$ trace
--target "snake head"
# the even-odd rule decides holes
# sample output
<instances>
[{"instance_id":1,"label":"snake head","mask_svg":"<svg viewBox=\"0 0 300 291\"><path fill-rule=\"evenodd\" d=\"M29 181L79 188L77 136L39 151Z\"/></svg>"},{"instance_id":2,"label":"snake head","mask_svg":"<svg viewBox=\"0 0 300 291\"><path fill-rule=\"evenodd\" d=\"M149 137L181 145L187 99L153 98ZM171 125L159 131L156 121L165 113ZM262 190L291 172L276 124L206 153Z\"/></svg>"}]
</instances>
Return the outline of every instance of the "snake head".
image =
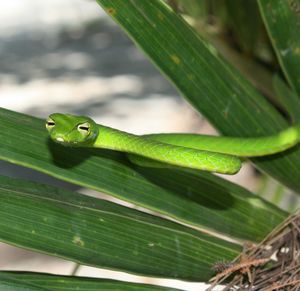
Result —
<instances>
[{"instance_id":1,"label":"snake head","mask_svg":"<svg viewBox=\"0 0 300 291\"><path fill-rule=\"evenodd\" d=\"M73 146L71 147L81 146L85 145L86 146L93 144L98 134L98 128L95 122L91 118L83 116L77 116L69 114L53 113L47 119L45 125L49 133L50 137L54 142L67 146Z\"/></svg>"}]
</instances>

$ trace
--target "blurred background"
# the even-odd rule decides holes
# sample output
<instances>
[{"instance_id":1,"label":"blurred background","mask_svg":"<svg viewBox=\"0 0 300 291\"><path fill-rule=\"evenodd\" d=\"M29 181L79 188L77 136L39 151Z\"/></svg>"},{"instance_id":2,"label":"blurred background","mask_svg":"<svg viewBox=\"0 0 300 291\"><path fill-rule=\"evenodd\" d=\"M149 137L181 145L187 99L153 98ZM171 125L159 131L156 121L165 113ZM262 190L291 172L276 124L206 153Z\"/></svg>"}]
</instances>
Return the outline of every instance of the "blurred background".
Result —
<instances>
[{"instance_id":1,"label":"blurred background","mask_svg":"<svg viewBox=\"0 0 300 291\"><path fill-rule=\"evenodd\" d=\"M214 130L179 94L175 89L146 58L123 32L102 10L95 1L83 0L21 0L1 1L0 8L0 106L9 109L43 118L54 112L64 112L88 115L100 123L126 131L139 134L155 132L193 132L209 134L217 134ZM59 274L71 274L75 267L73 263L1 244L1 252L0 269L5 270L22 270L48 272ZM96 195L91 192L27 169L0 161L0 174L10 176L20 177L41 182L60 186L87 194ZM230 179L253 191L265 191L266 196L274 194L279 185L266 186L267 182L259 178L250 164L246 164L240 173ZM139 281L138 277L121 273L81 266L77 271L77 275L104 277ZM192 290L200 285L190 283L184 287ZM181 287L178 282L168 281L169 286ZM158 282L153 279L146 279L150 283Z\"/></svg>"}]
</instances>

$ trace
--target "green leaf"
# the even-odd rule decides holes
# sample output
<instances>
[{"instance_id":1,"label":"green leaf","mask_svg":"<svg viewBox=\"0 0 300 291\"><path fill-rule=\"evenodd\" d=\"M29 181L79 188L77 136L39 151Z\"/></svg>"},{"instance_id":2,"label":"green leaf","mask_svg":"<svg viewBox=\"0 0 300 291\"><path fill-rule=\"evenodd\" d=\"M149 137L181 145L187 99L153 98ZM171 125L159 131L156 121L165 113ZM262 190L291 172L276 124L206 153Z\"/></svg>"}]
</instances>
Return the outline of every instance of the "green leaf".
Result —
<instances>
[{"instance_id":1,"label":"green leaf","mask_svg":"<svg viewBox=\"0 0 300 291\"><path fill-rule=\"evenodd\" d=\"M288 87L280 77L276 75L273 79L273 85L275 90L277 94L276 96L283 107L291 118L294 123L299 122L300 120L300 100L296 94Z\"/></svg>"},{"instance_id":2,"label":"green leaf","mask_svg":"<svg viewBox=\"0 0 300 291\"><path fill-rule=\"evenodd\" d=\"M243 51L249 53L253 52L259 36L261 25L261 21L258 8L256 1L250 0L242 0L244 1L236 0L228 0L224 3L227 9L227 20L231 29L235 35L236 38Z\"/></svg>"},{"instance_id":3,"label":"green leaf","mask_svg":"<svg viewBox=\"0 0 300 291\"><path fill-rule=\"evenodd\" d=\"M74 148L67 148L50 141L42 120L22 114L0 109L0 159L35 169L63 180L109 194L132 203L163 214L182 222L221 233L227 235L254 241L259 241L271 230L285 218L287 214L244 189L209 173L201 172L194 172L182 169L177 170L142 168L129 163L125 154L98 149Z\"/></svg>"},{"instance_id":4,"label":"green leaf","mask_svg":"<svg viewBox=\"0 0 300 291\"><path fill-rule=\"evenodd\" d=\"M0 274L0 286L1 290L18 290L27 291L43 290L68 291L72 290L85 291L112 290L122 290L126 291L137 290L146 291L157 290L166 291L179 290L172 288L167 288L151 285L125 282L114 280L93 278L81 277L62 276L46 274L25 272L2 272ZM3 289L10 285L12 289ZM26 287L31 285L31 287Z\"/></svg>"},{"instance_id":5,"label":"green leaf","mask_svg":"<svg viewBox=\"0 0 300 291\"><path fill-rule=\"evenodd\" d=\"M183 9L184 13L185 13L191 16L196 19L200 18L204 18L207 17L208 9L208 4L206 0L202 1L194 0L179 0L178 2L180 6Z\"/></svg>"},{"instance_id":6,"label":"green leaf","mask_svg":"<svg viewBox=\"0 0 300 291\"><path fill-rule=\"evenodd\" d=\"M275 1L271 0L258 0L260 10L269 35L278 59L281 65L281 67L291 87L300 97L300 4L299 0L279 0Z\"/></svg>"},{"instance_id":7,"label":"green leaf","mask_svg":"<svg viewBox=\"0 0 300 291\"><path fill-rule=\"evenodd\" d=\"M211 266L220 259L233 259L238 253L240 246L207 235L170 221L102 200L44 185L0 176L0 202L1 206L0 219L0 240L18 246L71 260L86 265L115 269L152 276L178 278L189 280L206 280L212 275Z\"/></svg>"},{"instance_id":8,"label":"green leaf","mask_svg":"<svg viewBox=\"0 0 300 291\"><path fill-rule=\"evenodd\" d=\"M46 290L44 291L49 291L52 289L49 289L44 286L40 286L36 284L33 284L30 282L20 280L13 275L7 274L9 273L0 272L0 290L11 291L41 291Z\"/></svg>"},{"instance_id":9,"label":"green leaf","mask_svg":"<svg viewBox=\"0 0 300 291\"><path fill-rule=\"evenodd\" d=\"M287 123L274 107L270 104L234 69L221 58L213 47L200 38L186 22L178 15L173 12L162 0L132 0L128 1L118 0L96 0L112 18L113 17L128 34L175 85L188 100L192 103L195 108L205 115L214 126L223 134L233 136L258 136L271 134L287 127ZM300 190L300 146L284 153L267 157L253 159L257 167L296 191Z\"/></svg>"}]
</instances>

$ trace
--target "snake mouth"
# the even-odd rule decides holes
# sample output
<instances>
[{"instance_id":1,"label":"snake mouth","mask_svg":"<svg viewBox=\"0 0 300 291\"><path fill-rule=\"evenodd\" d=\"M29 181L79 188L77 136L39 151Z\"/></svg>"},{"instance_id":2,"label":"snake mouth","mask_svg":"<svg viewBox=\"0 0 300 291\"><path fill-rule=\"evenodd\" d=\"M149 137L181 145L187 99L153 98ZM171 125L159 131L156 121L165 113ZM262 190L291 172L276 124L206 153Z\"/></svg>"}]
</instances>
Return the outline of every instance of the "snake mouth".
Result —
<instances>
[{"instance_id":1,"label":"snake mouth","mask_svg":"<svg viewBox=\"0 0 300 291\"><path fill-rule=\"evenodd\" d=\"M78 145L78 142L76 141L71 141L67 140L62 137L57 137L52 139L54 140L53 141L58 144L65 146L74 146Z\"/></svg>"},{"instance_id":2,"label":"snake mouth","mask_svg":"<svg viewBox=\"0 0 300 291\"><path fill-rule=\"evenodd\" d=\"M61 137L57 137L55 140L56 142L61 143L65 142L65 140Z\"/></svg>"}]
</instances>

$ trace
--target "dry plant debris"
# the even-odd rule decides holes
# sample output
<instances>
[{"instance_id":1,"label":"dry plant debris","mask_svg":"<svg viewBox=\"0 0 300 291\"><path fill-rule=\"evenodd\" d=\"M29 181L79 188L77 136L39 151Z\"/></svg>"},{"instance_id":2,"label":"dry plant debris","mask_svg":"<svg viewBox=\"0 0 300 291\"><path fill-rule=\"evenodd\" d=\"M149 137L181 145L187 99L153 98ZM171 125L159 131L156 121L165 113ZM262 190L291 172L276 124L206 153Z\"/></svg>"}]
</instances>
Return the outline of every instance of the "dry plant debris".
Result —
<instances>
[{"instance_id":1,"label":"dry plant debris","mask_svg":"<svg viewBox=\"0 0 300 291\"><path fill-rule=\"evenodd\" d=\"M213 265L213 270L217 273L215 277L210 280L212 284L206 291L212 290L217 285L227 283L223 291L247 290L256 291L292 291L300 290L300 210L290 216L280 225L271 232L262 242L257 245L246 244L243 251L233 262L218 262Z\"/></svg>"}]
</instances>

